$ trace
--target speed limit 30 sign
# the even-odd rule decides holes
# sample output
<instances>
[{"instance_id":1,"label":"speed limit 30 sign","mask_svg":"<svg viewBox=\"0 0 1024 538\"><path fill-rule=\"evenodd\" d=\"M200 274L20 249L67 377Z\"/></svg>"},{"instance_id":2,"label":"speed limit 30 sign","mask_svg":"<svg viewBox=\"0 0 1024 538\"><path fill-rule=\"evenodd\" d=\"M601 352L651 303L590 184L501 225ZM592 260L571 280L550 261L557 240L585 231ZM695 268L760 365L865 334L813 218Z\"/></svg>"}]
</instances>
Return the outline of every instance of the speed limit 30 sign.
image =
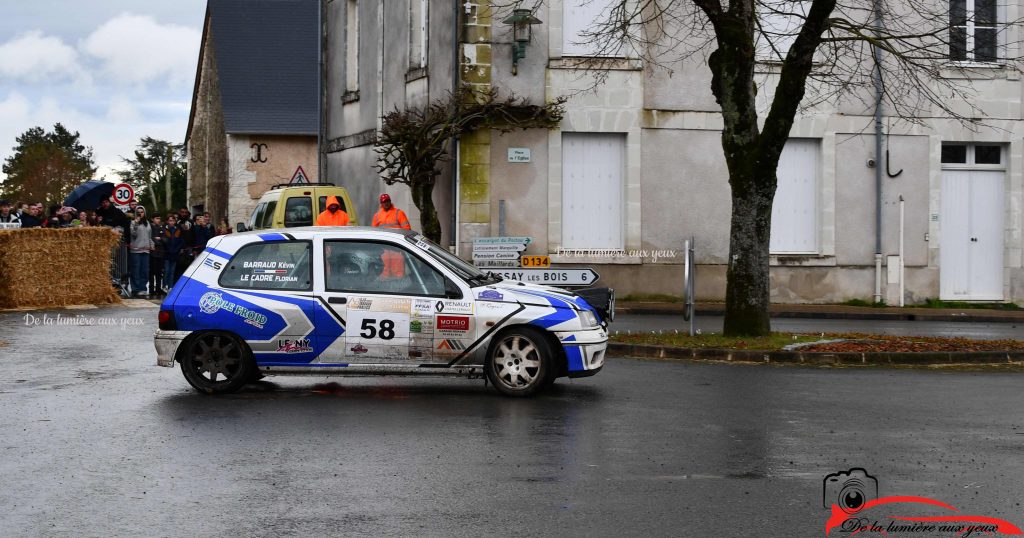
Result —
<instances>
[{"instance_id":1,"label":"speed limit 30 sign","mask_svg":"<svg viewBox=\"0 0 1024 538\"><path fill-rule=\"evenodd\" d=\"M122 205L126 205L134 201L135 192L131 185L126 183L122 183L115 186L113 193L113 197L116 204Z\"/></svg>"}]
</instances>

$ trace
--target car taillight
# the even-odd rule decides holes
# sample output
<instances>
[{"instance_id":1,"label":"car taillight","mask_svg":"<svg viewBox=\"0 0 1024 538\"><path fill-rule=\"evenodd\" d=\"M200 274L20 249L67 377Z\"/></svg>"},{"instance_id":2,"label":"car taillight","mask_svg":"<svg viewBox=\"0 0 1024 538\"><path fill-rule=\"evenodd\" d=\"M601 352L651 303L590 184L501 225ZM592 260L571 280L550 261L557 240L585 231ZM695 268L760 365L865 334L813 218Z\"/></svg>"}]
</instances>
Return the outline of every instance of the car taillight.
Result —
<instances>
[{"instance_id":1,"label":"car taillight","mask_svg":"<svg viewBox=\"0 0 1024 538\"><path fill-rule=\"evenodd\" d=\"M169 310L161 310L158 315L159 330L176 330L176 323L173 311Z\"/></svg>"}]
</instances>

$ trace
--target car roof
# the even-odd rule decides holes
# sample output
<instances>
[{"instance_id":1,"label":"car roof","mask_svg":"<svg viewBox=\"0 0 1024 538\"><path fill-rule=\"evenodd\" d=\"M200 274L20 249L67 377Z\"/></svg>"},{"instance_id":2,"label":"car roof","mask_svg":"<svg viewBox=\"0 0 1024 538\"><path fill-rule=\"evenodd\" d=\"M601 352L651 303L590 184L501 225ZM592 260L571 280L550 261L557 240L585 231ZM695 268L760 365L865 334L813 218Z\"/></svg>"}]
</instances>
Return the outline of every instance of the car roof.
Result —
<instances>
[{"instance_id":1,"label":"car roof","mask_svg":"<svg viewBox=\"0 0 1024 538\"><path fill-rule=\"evenodd\" d=\"M419 235L416 231L401 229L394 229L364 226L306 226L304 227L280 228L264 229L233 233L226 237L244 238L269 234L290 235L296 237L309 238L317 236L343 237L350 236L364 236L368 234L387 236L387 235L405 237Z\"/></svg>"}]
</instances>

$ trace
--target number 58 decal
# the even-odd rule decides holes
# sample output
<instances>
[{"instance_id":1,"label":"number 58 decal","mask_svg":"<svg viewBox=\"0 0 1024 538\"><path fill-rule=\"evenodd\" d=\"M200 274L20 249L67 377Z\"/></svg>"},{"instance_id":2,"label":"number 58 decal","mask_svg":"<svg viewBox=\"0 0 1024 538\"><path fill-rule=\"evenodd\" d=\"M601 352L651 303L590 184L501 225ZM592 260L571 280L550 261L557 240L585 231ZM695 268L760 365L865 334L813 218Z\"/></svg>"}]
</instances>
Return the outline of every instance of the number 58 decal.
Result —
<instances>
[{"instance_id":1,"label":"number 58 decal","mask_svg":"<svg viewBox=\"0 0 1024 538\"><path fill-rule=\"evenodd\" d=\"M390 312L374 311L349 311L347 322L349 329L347 339L355 341L385 343L403 345L402 340L409 338L409 315Z\"/></svg>"},{"instance_id":2,"label":"number 58 decal","mask_svg":"<svg viewBox=\"0 0 1024 538\"><path fill-rule=\"evenodd\" d=\"M383 319L378 322L375 318L365 318L362 320L360 336L367 339L379 338L385 340L392 340L395 336L395 321L388 319Z\"/></svg>"}]
</instances>

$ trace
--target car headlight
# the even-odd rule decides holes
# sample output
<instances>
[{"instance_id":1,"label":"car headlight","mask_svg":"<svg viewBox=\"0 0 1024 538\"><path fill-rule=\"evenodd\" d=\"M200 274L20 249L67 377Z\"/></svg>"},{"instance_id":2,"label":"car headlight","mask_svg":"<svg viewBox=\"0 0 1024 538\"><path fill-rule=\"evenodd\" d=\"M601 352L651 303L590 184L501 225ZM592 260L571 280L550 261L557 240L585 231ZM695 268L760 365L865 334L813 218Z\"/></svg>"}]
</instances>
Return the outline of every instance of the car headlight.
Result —
<instances>
[{"instance_id":1,"label":"car headlight","mask_svg":"<svg viewBox=\"0 0 1024 538\"><path fill-rule=\"evenodd\" d=\"M581 322L584 328L590 328L599 326L598 320L596 316L592 311L588 310L580 310L580 316Z\"/></svg>"}]
</instances>

